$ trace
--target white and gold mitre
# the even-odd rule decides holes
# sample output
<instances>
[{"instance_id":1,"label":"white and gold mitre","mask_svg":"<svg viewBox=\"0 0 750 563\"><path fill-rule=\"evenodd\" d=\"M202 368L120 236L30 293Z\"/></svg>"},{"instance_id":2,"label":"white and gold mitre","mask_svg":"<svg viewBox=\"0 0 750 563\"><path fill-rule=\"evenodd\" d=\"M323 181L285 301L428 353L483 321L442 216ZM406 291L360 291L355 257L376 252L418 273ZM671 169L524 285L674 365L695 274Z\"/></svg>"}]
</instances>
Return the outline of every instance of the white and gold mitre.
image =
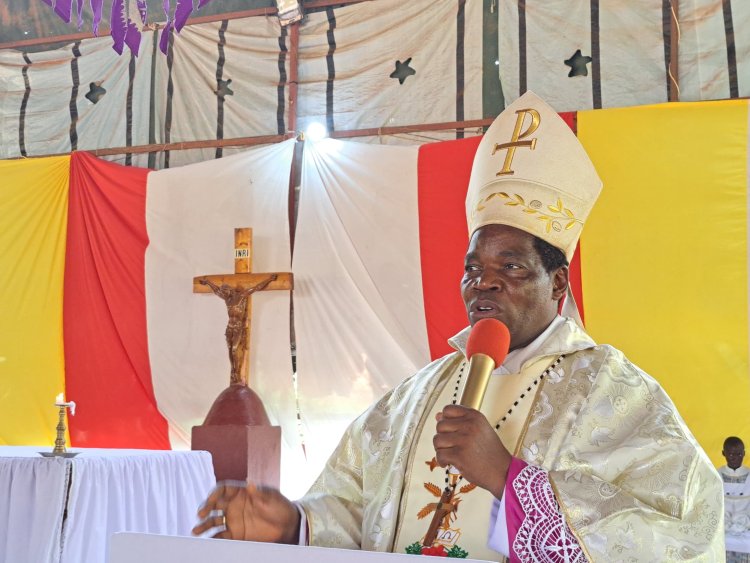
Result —
<instances>
[{"instance_id":1,"label":"white and gold mitre","mask_svg":"<svg viewBox=\"0 0 750 563\"><path fill-rule=\"evenodd\" d=\"M527 92L503 111L490 126L479 145L474 160L466 201L466 210L470 236L480 227L489 224L504 224L523 230L542 239L563 251L570 262L585 221L603 186L591 161L573 132L554 110L532 92Z\"/></svg>"}]
</instances>

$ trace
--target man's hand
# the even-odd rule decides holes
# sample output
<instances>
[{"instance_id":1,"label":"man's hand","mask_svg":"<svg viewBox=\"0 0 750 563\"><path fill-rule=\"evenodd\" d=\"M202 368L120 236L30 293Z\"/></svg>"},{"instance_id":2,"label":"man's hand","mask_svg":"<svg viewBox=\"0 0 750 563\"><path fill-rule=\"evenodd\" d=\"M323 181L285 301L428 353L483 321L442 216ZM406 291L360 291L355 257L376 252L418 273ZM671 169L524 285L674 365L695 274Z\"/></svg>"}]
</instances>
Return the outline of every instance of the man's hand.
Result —
<instances>
[{"instance_id":1,"label":"man's hand","mask_svg":"<svg viewBox=\"0 0 750 563\"><path fill-rule=\"evenodd\" d=\"M459 471L466 480L489 491L498 499L502 498L504 487L511 458L510 454L502 443L495 430L479 411L457 405L447 405L442 412L437 414L437 431L433 439L438 464L443 467L451 465Z\"/></svg>"},{"instance_id":2,"label":"man's hand","mask_svg":"<svg viewBox=\"0 0 750 563\"><path fill-rule=\"evenodd\" d=\"M198 512L201 522L193 528L192 533L198 535L214 527L225 525L226 529L212 536L216 538L279 543L296 544L299 538L300 516L298 508L277 490L272 488L259 488L252 484L242 487L219 484L211 493ZM224 516L212 516L212 511L222 511Z\"/></svg>"}]
</instances>

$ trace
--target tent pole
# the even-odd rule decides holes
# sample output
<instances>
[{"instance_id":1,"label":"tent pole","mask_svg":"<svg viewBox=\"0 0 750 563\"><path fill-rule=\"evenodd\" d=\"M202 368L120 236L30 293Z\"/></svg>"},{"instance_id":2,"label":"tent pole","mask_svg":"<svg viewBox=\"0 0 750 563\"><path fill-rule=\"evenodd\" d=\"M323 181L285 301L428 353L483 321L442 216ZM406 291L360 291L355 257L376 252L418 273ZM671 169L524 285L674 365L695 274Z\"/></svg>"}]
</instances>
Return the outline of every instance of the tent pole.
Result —
<instances>
[{"instance_id":1,"label":"tent pole","mask_svg":"<svg viewBox=\"0 0 750 563\"><path fill-rule=\"evenodd\" d=\"M287 131L296 135L297 123L298 89L299 46L299 21L290 25L290 43L289 74L289 95Z\"/></svg>"},{"instance_id":2,"label":"tent pole","mask_svg":"<svg viewBox=\"0 0 750 563\"><path fill-rule=\"evenodd\" d=\"M674 0L670 0L671 15L670 20L670 50L669 73L670 80L669 83L669 102L676 102L680 100L679 79L679 69L678 65L679 57L679 35L680 31L679 24L679 3Z\"/></svg>"}]
</instances>

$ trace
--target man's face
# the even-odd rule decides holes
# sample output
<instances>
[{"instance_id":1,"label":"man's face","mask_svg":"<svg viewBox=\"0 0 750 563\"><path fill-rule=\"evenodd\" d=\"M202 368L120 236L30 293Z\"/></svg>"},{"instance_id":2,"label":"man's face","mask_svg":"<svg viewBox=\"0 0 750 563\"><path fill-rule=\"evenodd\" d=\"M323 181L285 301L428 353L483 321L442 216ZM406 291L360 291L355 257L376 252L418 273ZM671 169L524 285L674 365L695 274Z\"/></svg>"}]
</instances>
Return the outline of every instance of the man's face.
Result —
<instances>
[{"instance_id":1,"label":"man's face","mask_svg":"<svg viewBox=\"0 0 750 563\"><path fill-rule=\"evenodd\" d=\"M567 289L568 277L567 268L563 267L551 272L547 272L538 253L533 244L534 237L524 231L503 225L487 225L474 232L466 254L464 275L461 282L462 295L467 311L469 321L472 326L480 319L490 317L502 321L509 329L511 336L510 350L528 345L551 323L557 313L558 303Z\"/></svg>"},{"instance_id":2,"label":"man's face","mask_svg":"<svg viewBox=\"0 0 750 563\"><path fill-rule=\"evenodd\" d=\"M744 445L740 444L731 444L724 447L722 454L725 458L728 466L732 469L737 469L742 465L745 454Z\"/></svg>"}]
</instances>

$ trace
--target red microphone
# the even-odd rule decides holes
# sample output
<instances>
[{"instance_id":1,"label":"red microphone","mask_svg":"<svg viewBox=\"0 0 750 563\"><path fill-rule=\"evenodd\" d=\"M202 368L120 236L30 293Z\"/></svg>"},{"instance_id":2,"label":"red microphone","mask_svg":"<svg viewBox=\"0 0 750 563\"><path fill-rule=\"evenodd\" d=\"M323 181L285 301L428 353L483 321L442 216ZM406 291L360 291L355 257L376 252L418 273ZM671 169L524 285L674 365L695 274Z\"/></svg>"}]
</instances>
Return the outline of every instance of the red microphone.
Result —
<instances>
[{"instance_id":1,"label":"red microphone","mask_svg":"<svg viewBox=\"0 0 750 563\"><path fill-rule=\"evenodd\" d=\"M466 384L459 402L460 405L478 410L482 403L491 373L498 366L502 364L509 351L510 341L510 333L505 324L493 318L486 318L478 321L473 327L469 335L466 348L466 356L469 360L469 366Z\"/></svg>"}]
</instances>

